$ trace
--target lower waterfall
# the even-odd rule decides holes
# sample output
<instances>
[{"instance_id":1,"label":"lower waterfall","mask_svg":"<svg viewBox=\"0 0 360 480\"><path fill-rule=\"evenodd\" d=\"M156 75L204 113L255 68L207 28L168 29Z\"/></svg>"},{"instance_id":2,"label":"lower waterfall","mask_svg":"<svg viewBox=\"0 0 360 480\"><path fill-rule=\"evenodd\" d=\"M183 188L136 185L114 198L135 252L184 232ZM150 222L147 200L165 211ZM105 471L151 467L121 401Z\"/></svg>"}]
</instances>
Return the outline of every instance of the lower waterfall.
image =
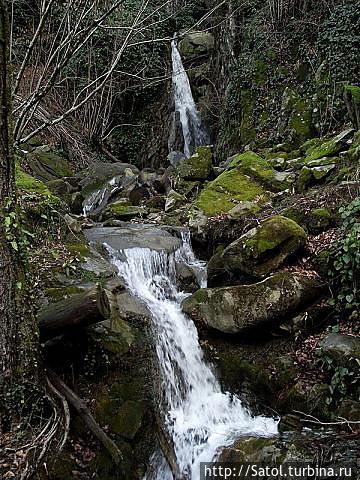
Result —
<instances>
[{"instance_id":1,"label":"lower waterfall","mask_svg":"<svg viewBox=\"0 0 360 480\"><path fill-rule=\"evenodd\" d=\"M181 310L181 302L187 295L182 292L178 286L176 272L177 264L185 263L196 272L199 282L205 285L205 264L196 259L191 248L189 234L183 234L183 242L181 247L173 253L160 252L146 248L131 248L120 251L109 249L113 263L118 269L118 275L123 278L129 291L143 301L151 312L154 324L155 342L164 397L162 408L164 426L172 440L178 468L182 478L196 480L200 479L200 462L215 460L222 447L230 444L237 438L244 435L271 436L277 434L277 423L274 419L261 416L252 416L238 397L228 392L223 392L211 366L204 359L195 325ZM164 458L155 453L153 457L153 473L146 475L148 480L170 480L174 478Z\"/></svg>"}]
</instances>

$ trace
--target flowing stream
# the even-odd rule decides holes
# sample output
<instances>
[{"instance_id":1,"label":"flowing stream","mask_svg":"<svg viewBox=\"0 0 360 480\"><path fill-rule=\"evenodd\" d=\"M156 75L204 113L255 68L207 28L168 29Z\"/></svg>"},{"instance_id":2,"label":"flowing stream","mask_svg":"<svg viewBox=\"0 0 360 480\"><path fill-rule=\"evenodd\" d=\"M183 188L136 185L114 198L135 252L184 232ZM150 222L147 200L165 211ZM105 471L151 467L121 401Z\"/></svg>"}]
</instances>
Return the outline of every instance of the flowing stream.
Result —
<instances>
[{"instance_id":1,"label":"flowing stream","mask_svg":"<svg viewBox=\"0 0 360 480\"><path fill-rule=\"evenodd\" d=\"M177 284L177 264L185 263L195 271L200 284L205 287L205 265L196 259L191 248L189 235L185 233L182 236L182 246L173 253L152 250L147 248L132 248L116 251L108 247L112 257L112 262L118 267L118 273L125 281L130 292L146 303L152 315L155 329L155 341L164 396L162 407L164 426L172 440L178 468L182 477L193 480L200 479L200 462L211 461L217 457L223 447L232 443L237 437L245 435L271 436L277 433L277 421L263 416L252 416L238 397L227 392L223 392L211 366L204 359L195 325L181 310L181 301L186 297ZM173 476L167 463L160 455L154 455L152 460L154 471L146 476L148 480L172 480Z\"/></svg>"},{"instance_id":2,"label":"flowing stream","mask_svg":"<svg viewBox=\"0 0 360 480\"><path fill-rule=\"evenodd\" d=\"M205 145L209 145L210 141L209 136L204 127L193 97L188 76L184 68L180 54L174 39L172 42L172 67L173 71L172 78L174 96L175 110L179 112L180 119L184 140L184 153L187 158L191 156L198 146Z\"/></svg>"}]
</instances>

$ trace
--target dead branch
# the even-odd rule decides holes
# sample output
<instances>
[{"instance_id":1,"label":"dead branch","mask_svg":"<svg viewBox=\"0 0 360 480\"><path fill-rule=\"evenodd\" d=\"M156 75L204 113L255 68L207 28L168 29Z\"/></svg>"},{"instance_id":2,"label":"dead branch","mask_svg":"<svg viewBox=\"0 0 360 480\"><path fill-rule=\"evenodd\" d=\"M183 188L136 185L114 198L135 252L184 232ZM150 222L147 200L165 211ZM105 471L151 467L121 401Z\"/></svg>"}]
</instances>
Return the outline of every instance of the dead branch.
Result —
<instances>
[{"instance_id":1,"label":"dead branch","mask_svg":"<svg viewBox=\"0 0 360 480\"><path fill-rule=\"evenodd\" d=\"M48 374L56 388L61 392L68 401L75 409L78 413L85 424L93 434L102 444L109 453L115 464L118 465L123 459L123 455L118 447L105 433L98 424L83 401L57 376L55 372L48 370Z\"/></svg>"}]
</instances>

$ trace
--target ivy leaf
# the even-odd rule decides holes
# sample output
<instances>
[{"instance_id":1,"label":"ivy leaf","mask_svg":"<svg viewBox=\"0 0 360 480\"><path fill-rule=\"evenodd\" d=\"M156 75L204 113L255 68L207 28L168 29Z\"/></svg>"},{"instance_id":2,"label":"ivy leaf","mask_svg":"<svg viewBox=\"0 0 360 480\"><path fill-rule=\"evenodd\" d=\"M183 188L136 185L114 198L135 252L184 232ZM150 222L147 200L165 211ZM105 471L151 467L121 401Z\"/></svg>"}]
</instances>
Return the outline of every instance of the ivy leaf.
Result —
<instances>
[{"instance_id":1,"label":"ivy leaf","mask_svg":"<svg viewBox=\"0 0 360 480\"><path fill-rule=\"evenodd\" d=\"M14 250L18 251L18 245L16 241L11 241L11 245L14 249Z\"/></svg>"}]
</instances>

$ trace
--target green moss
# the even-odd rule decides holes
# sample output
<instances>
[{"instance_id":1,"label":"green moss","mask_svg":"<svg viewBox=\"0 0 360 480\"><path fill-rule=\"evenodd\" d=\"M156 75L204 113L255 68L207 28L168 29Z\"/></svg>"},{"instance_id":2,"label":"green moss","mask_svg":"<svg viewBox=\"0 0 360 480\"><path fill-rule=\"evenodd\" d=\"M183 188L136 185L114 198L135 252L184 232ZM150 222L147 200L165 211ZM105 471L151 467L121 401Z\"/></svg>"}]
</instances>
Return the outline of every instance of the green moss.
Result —
<instances>
[{"instance_id":1,"label":"green moss","mask_svg":"<svg viewBox=\"0 0 360 480\"><path fill-rule=\"evenodd\" d=\"M294 221L288 218L281 216L274 216L267 220L262 224L262 228L259 228L257 233L250 239L246 240L246 245L256 251L256 256L261 256L264 252L269 251L278 246L281 246L284 241L291 237L299 239L306 239L307 236L305 231Z\"/></svg>"},{"instance_id":2,"label":"green moss","mask_svg":"<svg viewBox=\"0 0 360 480\"><path fill-rule=\"evenodd\" d=\"M206 215L210 216L222 212L226 212L235 206L238 201L252 201L256 197L264 194L263 188L255 182L253 182L237 169L234 169L223 173L212 182L211 182L203 189L198 198L194 203L192 207L202 210Z\"/></svg>"},{"instance_id":3,"label":"green moss","mask_svg":"<svg viewBox=\"0 0 360 480\"><path fill-rule=\"evenodd\" d=\"M57 202L59 201L58 197L54 196L50 191L45 184L23 171L21 167L16 163L15 172L16 186L29 192L33 192L49 198Z\"/></svg>"},{"instance_id":4,"label":"green moss","mask_svg":"<svg viewBox=\"0 0 360 480\"><path fill-rule=\"evenodd\" d=\"M75 295L83 292L84 290L78 287L74 286L68 286L70 287L48 288L45 291L45 296L51 300L51 302L57 302L72 295Z\"/></svg>"},{"instance_id":5,"label":"green moss","mask_svg":"<svg viewBox=\"0 0 360 480\"><path fill-rule=\"evenodd\" d=\"M345 91L351 95L355 101L356 105L360 105L360 87L353 85L345 85Z\"/></svg>"},{"instance_id":6,"label":"green moss","mask_svg":"<svg viewBox=\"0 0 360 480\"><path fill-rule=\"evenodd\" d=\"M211 172L212 162L212 155L211 148L207 146L203 146L197 148L196 152L189 158L178 163L176 167L176 173L181 179L186 180L204 180L208 178Z\"/></svg>"},{"instance_id":7,"label":"green moss","mask_svg":"<svg viewBox=\"0 0 360 480\"><path fill-rule=\"evenodd\" d=\"M208 295L205 289L199 289L193 294L193 298L198 302L202 303L206 303L208 300Z\"/></svg>"}]
</instances>

